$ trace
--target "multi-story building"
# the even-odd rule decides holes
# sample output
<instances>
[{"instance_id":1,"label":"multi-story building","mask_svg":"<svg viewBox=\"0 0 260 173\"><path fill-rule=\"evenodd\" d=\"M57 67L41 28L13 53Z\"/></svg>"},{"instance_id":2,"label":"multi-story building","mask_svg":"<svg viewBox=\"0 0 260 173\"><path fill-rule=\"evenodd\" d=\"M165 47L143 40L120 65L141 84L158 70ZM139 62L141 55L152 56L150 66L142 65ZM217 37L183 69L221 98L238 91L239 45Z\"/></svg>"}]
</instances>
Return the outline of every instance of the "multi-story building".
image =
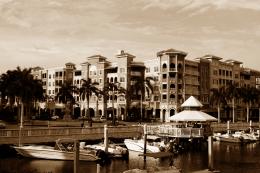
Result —
<instances>
[{"instance_id":1,"label":"multi-story building","mask_svg":"<svg viewBox=\"0 0 260 173\"><path fill-rule=\"evenodd\" d=\"M260 71L250 69L241 67L242 62L230 59L225 61L220 57L213 55L207 55L191 60L185 59L187 53L173 49L170 49L157 52L157 57L143 62L134 62L135 56L121 50L115 57L117 61L113 62L107 61L106 57L99 55L94 55L87 58L87 61L78 66L72 63L65 64L65 67L45 69L35 68L33 71L34 76L42 80L45 94L52 98L58 93L60 85L66 81L73 81L74 86L81 87L81 80L90 78L93 82L97 82L99 90L103 90L108 83L114 83L126 89L126 94L121 94L116 92L113 101L111 96L107 97L93 95L90 99L90 112L92 116L111 115L114 107L114 114L117 118L128 119L133 116L140 116L141 111L136 111L142 109L143 118L156 118L162 121L167 121L169 117L181 110L181 104L191 95L197 97L202 103L205 110L209 110L211 106L209 102L212 87L217 89L230 83L237 83L239 87L246 86L252 86L258 88L260 87ZM131 89L139 78L143 79L146 77L151 77L154 79L153 84L153 94L144 96L145 92L139 92L139 95L133 96ZM85 115L86 101L81 99L80 95L74 94L76 100L78 104L76 114ZM237 120L243 119L243 113L237 109ZM141 98L144 104L139 103ZM239 100L236 104L242 104Z\"/></svg>"}]
</instances>

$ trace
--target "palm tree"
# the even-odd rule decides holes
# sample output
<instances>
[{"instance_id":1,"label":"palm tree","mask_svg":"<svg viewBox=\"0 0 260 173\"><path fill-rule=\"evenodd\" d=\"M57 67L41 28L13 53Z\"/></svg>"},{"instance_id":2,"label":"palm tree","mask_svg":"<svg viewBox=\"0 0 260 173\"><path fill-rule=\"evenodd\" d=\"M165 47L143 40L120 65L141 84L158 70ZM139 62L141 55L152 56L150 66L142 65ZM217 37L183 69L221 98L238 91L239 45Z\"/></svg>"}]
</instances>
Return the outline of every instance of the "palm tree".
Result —
<instances>
[{"instance_id":1,"label":"palm tree","mask_svg":"<svg viewBox=\"0 0 260 173\"><path fill-rule=\"evenodd\" d=\"M222 87L218 89L213 88L212 90L211 88L211 93L212 93L210 97L210 101L212 104L216 104L217 105L218 115L218 123L220 123L220 113L221 105L225 105L227 103L226 98L226 92L224 87Z\"/></svg>"},{"instance_id":2,"label":"palm tree","mask_svg":"<svg viewBox=\"0 0 260 173\"><path fill-rule=\"evenodd\" d=\"M238 83L229 83L226 89L227 97L227 99L232 101L232 121L234 124L235 118L235 99L238 99L239 97L239 92Z\"/></svg>"},{"instance_id":3,"label":"palm tree","mask_svg":"<svg viewBox=\"0 0 260 173\"><path fill-rule=\"evenodd\" d=\"M107 82L103 92L103 95L107 96L107 97L111 95L112 97L112 124L115 125L114 107L115 94L117 93L118 94L126 93L126 89L120 86L119 87L119 83L115 83L109 82L108 84Z\"/></svg>"},{"instance_id":4,"label":"palm tree","mask_svg":"<svg viewBox=\"0 0 260 173\"><path fill-rule=\"evenodd\" d=\"M90 116L89 107L89 103L90 97L92 94L93 93L97 93L99 91L97 87L95 87L99 84L96 82L92 82L90 78L86 79L88 80L82 79L82 84L79 90L80 95L84 101L86 98L87 102L87 109L84 110L87 111L87 117L89 122L89 126L92 127L92 120ZM82 119L84 120L84 118ZM83 122L84 125L84 121Z\"/></svg>"},{"instance_id":5,"label":"palm tree","mask_svg":"<svg viewBox=\"0 0 260 173\"><path fill-rule=\"evenodd\" d=\"M78 93L78 89L77 87L73 85L71 81L66 81L61 85L61 89L60 87L59 91L56 96L56 100L60 101L61 102L66 105L65 108L65 112L64 119L69 119L71 118L70 114L72 111L73 104L75 104L75 100L73 96L73 93Z\"/></svg>"},{"instance_id":6,"label":"palm tree","mask_svg":"<svg viewBox=\"0 0 260 173\"><path fill-rule=\"evenodd\" d=\"M39 100L43 98L43 90L41 82L33 78L33 76L31 73L31 69L26 68L22 70L20 67L16 67L18 68L14 70L8 70L5 74L1 75L1 88L0 86L1 91L1 95L3 98L7 96L11 101L10 104L12 105L17 99L18 101L18 105L20 105L20 117L20 127L23 127L24 109L25 106L28 113L30 110L30 104L34 101L35 101Z\"/></svg>"},{"instance_id":7,"label":"palm tree","mask_svg":"<svg viewBox=\"0 0 260 173\"><path fill-rule=\"evenodd\" d=\"M140 114L141 116L140 121L144 120L143 119L142 109L144 108L142 108L143 102L143 94L144 96L146 92L148 97L151 94L149 93L153 93L153 87L151 81L154 81L154 78L150 77L146 77L145 79L141 78L136 78L135 83L132 87L132 89L131 89L136 97L140 96L139 95L139 91L141 93L140 100Z\"/></svg>"},{"instance_id":8,"label":"palm tree","mask_svg":"<svg viewBox=\"0 0 260 173\"><path fill-rule=\"evenodd\" d=\"M254 87L242 87L240 90L240 95L242 99L242 100L246 105L247 115L246 113L247 117L246 115L247 119L247 122L249 122L249 114L251 102L252 103L256 101L258 96L257 95L257 89Z\"/></svg>"}]
</instances>

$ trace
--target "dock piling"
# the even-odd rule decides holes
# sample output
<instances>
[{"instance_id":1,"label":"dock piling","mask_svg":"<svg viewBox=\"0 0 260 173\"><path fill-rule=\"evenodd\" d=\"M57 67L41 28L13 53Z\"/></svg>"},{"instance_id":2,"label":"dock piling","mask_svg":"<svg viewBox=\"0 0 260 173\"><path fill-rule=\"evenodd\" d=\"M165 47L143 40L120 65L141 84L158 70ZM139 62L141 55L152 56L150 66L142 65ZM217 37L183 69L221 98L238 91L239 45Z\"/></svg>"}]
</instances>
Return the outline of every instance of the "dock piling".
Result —
<instances>
[{"instance_id":1,"label":"dock piling","mask_svg":"<svg viewBox=\"0 0 260 173\"><path fill-rule=\"evenodd\" d=\"M213 158L214 158L213 155L213 141L212 136L209 136L208 139L208 166L209 170L214 170L213 165L213 161L214 163Z\"/></svg>"},{"instance_id":2,"label":"dock piling","mask_svg":"<svg viewBox=\"0 0 260 173\"><path fill-rule=\"evenodd\" d=\"M144 158L143 156L144 162L146 162L146 154L147 140L147 126L148 125L144 124L144 152L143 150Z\"/></svg>"},{"instance_id":3,"label":"dock piling","mask_svg":"<svg viewBox=\"0 0 260 173\"><path fill-rule=\"evenodd\" d=\"M80 141L76 140L74 142L74 173L78 173L79 167L79 142Z\"/></svg>"},{"instance_id":4,"label":"dock piling","mask_svg":"<svg viewBox=\"0 0 260 173\"><path fill-rule=\"evenodd\" d=\"M105 151L107 154L108 150L108 130L107 125L104 125L104 139Z\"/></svg>"}]
</instances>

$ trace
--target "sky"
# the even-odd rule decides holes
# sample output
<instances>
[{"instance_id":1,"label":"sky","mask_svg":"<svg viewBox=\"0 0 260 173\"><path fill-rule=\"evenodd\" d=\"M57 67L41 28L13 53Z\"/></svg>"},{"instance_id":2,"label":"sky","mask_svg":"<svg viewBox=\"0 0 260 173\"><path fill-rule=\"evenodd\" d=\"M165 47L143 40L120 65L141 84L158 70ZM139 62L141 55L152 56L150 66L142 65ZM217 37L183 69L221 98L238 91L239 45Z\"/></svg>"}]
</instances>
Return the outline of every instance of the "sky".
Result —
<instances>
[{"instance_id":1,"label":"sky","mask_svg":"<svg viewBox=\"0 0 260 173\"><path fill-rule=\"evenodd\" d=\"M183 51L188 53L186 59L192 59L203 56L207 54L212 54L227 59L233 59L244 62L243 66L255 69L260 71L260 0L0 0L0 72L6 72L6 70L12 70L19 66L23 68L38 66L46 68L65 66L65 63L70 62L77 64L85 62L87 57L98 54L104 56L113 61L115 56L119 50L124 50L129 53L135 55L137 61L142 61L148 59L156 58L156 52L171 48Z\"/></svg>"}]
</instances>

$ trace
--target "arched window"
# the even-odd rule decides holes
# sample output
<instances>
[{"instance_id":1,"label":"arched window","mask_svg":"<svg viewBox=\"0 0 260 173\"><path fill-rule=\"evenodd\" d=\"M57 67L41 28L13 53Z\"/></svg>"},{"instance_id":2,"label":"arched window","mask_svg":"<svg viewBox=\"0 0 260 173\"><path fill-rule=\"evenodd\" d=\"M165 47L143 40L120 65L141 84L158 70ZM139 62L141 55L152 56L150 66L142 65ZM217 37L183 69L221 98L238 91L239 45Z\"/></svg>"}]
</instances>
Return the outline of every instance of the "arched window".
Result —
<instances>
[{"instance_id":1,"label":"arched window","mask_svg":"<svg viewBox=\"0 0 260 173\"><path fill-rule=\"evenodd\" d=\"M167 64L165 62L162 67L163 68L167 68Z\"/></svg>"},{"instance_id":2,"label":"arched window","mask_svg":"<svg viewBox=\"0 0 260 173\"><path fill-rule=\"evenodd\" d=\"M174 99L175 97L174 93L173 95L172 93L170 96L170 99Z\"/></svg>"},{"instance_id":3,"label":"arched window","mask_svg":"<svg viewBox=\"0 0 260 173\"><path fill-rule=\"evenodd\" d=\"M116 84L117 82L117 78L116 76L114 80L115 82Z\"/></svg>"},{"instance_id":4,"label":"arched window","mask_svg":"<svg viewBox=\"0 0 260 173\"><path fill-rule=\"evenodd\" d=\"M170 66L170 68L175 68L175 64L173 63L171 63Z\"/></svg>"},{"instance_id":5,"label":"arched window","mask_svg":"<svg viewBox=\"0 0 260 173\"><path fill-rule=\"evenodd\" d=\"M113 81L113 77L111 77L110 80L111 84Z\"/></svg>"},{"instance_id":6,"label":"arched window","mask_svg":"<svg viewBox=\"0 0 260 173\"><path fill-rule=\"evenodd\" d=\"M175 88L175 84L171 84L170 87L171 88Z\"/></svg>"},{"instance_id":7,"label":"arched window","mask_svg":"<svg viewBox=\"0 0 260 173\"><path fill-rule=\"evenodd\" d=\"M178 69L182 69L182 64L180 62L178 65Z\"/></svg>"}]
</instances>

